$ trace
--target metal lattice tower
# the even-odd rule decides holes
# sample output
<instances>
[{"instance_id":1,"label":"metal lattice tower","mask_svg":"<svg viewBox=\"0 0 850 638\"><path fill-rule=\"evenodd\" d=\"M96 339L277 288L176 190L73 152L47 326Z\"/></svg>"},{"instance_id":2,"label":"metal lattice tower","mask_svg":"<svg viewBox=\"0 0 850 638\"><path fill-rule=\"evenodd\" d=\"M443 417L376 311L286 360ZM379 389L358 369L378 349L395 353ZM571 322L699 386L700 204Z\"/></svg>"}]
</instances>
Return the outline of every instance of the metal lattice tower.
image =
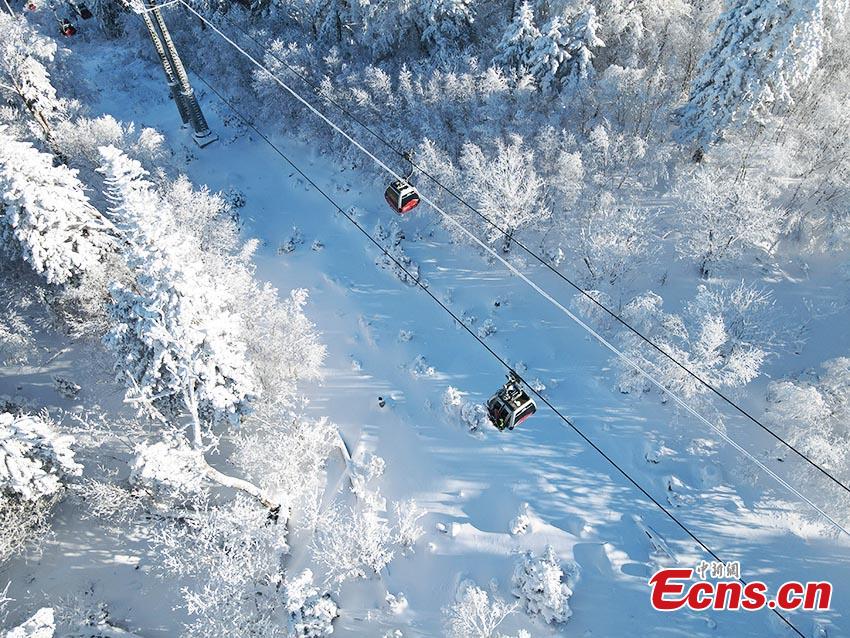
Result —
<instances>
[{"instance_id":1,"label":"metal lattice tower","mask_svg":"<svg viewBox=\"0 0 850 638\"><path fill-rule=\"evenodd\" d=\"M141 16L146 26L159 58L171 93L180 115L182 121L184 125L189 124L189 117L183 101L179 86L169 59L155 26L147 11L142 11Z\"/></svg>"},{"instance_id":2,"label":"metal lattice tower","mask_svg":"<svg viewBox=\"0 0 850 638\"><path fill-rule=\"evenodd\" d=\"M168 83L183 122L191 125L193 130L193 138L198 145L203 147L217 140L217 136L210 130L202 111L184 66L178 54L159 7L150 0L147 1L148 10L141 13L161 61Z\"/></svg>"}]
</instances>

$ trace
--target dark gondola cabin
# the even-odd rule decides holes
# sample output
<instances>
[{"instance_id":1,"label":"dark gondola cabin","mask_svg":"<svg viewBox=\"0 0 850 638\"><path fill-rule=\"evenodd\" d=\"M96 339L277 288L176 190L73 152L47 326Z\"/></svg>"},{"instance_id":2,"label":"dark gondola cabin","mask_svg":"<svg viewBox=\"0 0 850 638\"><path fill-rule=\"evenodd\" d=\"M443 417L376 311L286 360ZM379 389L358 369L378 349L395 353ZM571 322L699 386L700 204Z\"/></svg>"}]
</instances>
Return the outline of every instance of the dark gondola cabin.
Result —
<instances>
[{"instance_id":1,"label":"dark gondola cabin","mask_svg":"<svg viewBox=\"0 0 850 638\"><path fill-rule=\"evenodd\" d=\"M396 180L389 185L385 192L385 198L388 204L394 209L396 213L405 214L409 212L420 203L420 198L416 189L404 180Z\"/></svg>"},{"instance_id":2,"label":"dark gondola cabin","mask_svg":"<svg viewBox=\"0 0 850 638\"><path fill-rule=\"evenodd\" d=\"M536 405L524 388L521 382L515 376L509 376L508 381L499 391L488 400L487 405L488 414L494 426L500 430L512 430L518 425L533 415L536 411Z\"/></svg>"}]
</instances>

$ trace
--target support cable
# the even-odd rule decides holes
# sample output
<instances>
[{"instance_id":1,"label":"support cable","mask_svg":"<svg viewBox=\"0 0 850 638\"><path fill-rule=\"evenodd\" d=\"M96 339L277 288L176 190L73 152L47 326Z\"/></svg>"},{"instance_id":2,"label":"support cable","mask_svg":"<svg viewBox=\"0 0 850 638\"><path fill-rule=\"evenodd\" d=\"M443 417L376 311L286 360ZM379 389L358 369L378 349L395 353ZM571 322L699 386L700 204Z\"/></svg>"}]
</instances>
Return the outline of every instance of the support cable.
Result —
<instances>
[{"instance_id":1,"label":"support cable","mask_svg":"<svg viewBox=\"0 0 850 638\"><path fill-rule=\"evenodd\" d=\"M502 228L455 191L412 159L405 156L405 152L399 149L348 109L323 91L322 87L269 49L235 21L225 18L227 22L279 63L313 89L314 94L334 106L400 158L408 160L413 167L504 237L506 241L516 245L527 254L632 333L740 414L763 430L773 438L845 491L850 493L850 487L816 461L735 401L726 393L687 366L681 361L583 288L529 247L512 233ZM185 5L184 0L174 0Z\"/></svg>"},{"instance_id":2,"label":"support cable","mask_svg":"<svg viewBox=\"0 0 850 638\"><path fill-rule=\"evenodd\" d=\"M706 544L668 509L654 497L574 423L557 409L547 398L528 384L519 373L468 326L417 277L400 262L349 213L342 208L336 201L296 164L265 134L255 125L229 100L209 83L204 77L195 72L196 77L226 105L247 126L252 130L277 154L285 161L330 204L337 212L341 214L367 239L374 245L405 274L480 345L507 370L515 375L557 416L621 475L669 518L689 537L716 561L723 562L719 555ZM771 609L799 638L805 638L804 634L784 615L776 608ZM746 587L747 582L742 578L737 578L740 583Z\"/></svg>"},{"instance_id":3,"label":"support cable","mask_svg":"<svg viewBox=\"0 0 850 638\"><path fill-rule=\"evenodd\" d=\"M446 212L435 202L424 194L420 194L422 201L427 203L452 225L500 263L587 332L644 378L673 399L677 404L712 430L722 439L738 451L792 494L805 503L829 522L838 530L849 536L850 532L824 510L786 481L733 439L720 427L714 424L687 403L633 360L543 289L465 227L452 215ZM382 169L397 179L402 179L400 175L331 120L250 54L225 34L214 24L188 4L185 0L179 0L182 4L254 65L266 73L279 85L334 130L345 138Z\"/></svg>"}]
</instances>

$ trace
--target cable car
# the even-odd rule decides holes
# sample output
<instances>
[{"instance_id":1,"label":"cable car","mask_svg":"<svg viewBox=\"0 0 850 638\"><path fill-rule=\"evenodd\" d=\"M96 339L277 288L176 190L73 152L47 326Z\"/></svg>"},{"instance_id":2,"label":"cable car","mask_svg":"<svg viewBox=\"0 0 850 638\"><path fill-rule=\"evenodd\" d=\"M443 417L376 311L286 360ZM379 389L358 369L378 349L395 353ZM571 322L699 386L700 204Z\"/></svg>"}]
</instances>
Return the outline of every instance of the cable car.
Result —
<instances>
[{"instance_id":1,"label":"cable car","mask_svg":"<svg viewBox=\"0 0 850 638\"><path fill-rule=\"evenodd\" d=\"M72 36L76 34L76 29L72 23L67 19L61 19L59 25L61 33L65 36Z\"/></svg>"},{"instance_id":2,"label":"cable car","mask_svg":"<svg viewBox=\"0 0 850 638\"><path fill-rule=\"evenodd\" d=\"M399 214L405 214L409 212L420 203L420 198L416 189L405 179L393 181L385 191L385 198L388 204Z\"/></svg>"},{"instance_id":3,"label":"cable car","mask_svg":"<svg viewBox=\"0 0 850 638\"><path fill-rule=\"evenodd\" d=\"M29 2L26 6L29 11L36 11L38 7L37 6L35 2Z\"/></svg>"},{"instance_id":4,"label":"cable car","mask_svg":"<svg viewBox=\"0 0 850 638\"><path fill-rule=\"evenodd\" d=\"M536 411L536 406L533 400L525 389L521 381L515 374L511 373L503 387L487 401L487 412L494 426L500 430L512 430L518 425L533 415Z\"/></svg>"}]
</instances>

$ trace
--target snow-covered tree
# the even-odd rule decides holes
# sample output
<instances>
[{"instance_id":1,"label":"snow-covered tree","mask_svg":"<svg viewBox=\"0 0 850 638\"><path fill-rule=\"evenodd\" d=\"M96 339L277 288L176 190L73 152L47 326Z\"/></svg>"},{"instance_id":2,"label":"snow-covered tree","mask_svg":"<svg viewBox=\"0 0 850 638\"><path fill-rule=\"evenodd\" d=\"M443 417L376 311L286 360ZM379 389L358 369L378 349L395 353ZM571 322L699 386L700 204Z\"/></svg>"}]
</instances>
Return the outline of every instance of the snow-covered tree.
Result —
<instances>
[{"instance_id":1,"label":"snow-covered tree","mask_svg":"<svg viewBox=\"0 0 850 638\"><path fill-rule=\"evenodd\" d=\"M26 363L36 347L35 334L29 315L31 310L35 304L32 295L33 290L20 268L16 268L11 264L0 264L0 365L9 366ZM30 278L35 279L34 275Z\"/></svg>"},{"instance_id":2,"label":"snow-covered tree","mask_svg":"<svg viewBox=\"0 0 850 638\"><path fill-rule=\"evenodd\" d=\"M117 374L128 386L127 399L168 428L178 427L185 416L190 420L189 440L207 477L227 486L248 492L273 509L279 506L263 491L244 480L226 476L206 465L202 455L213 441L215 426L235 423L249 411L254 392L254 378L240 331L240 322L225 302L226 295L202 268L203 261L175 224L175 217L168 203L155 192L140 164L113 147L103 148L104 165L102 169L114 204L112 211L128 242L127 259L137 277L132 287L116 286L112 289L111 315L115 326L103 340L115 356ZM184 447L177 441L176 451Z\"/></svg>"},{"instance_id":3,"label":"snow-covered tree","mask_svg":"<svg viewBox=\"0 0 850 638\"><path fill-rule=\"evenodd\" d=\"M0 95L11 97L25 110L41 130L42 134L50 140L52 136L52 127L65 111L65 103L58 98L45 65L51 64L55 59L57 48L55 40L42 35L21 16L12 16L2 12L0 16Z\"/></svg>"},{"instance_id":4,"label":"snow-covered tree","mask_svg":"<svg viewBox=\"0 0 850 638\"><path fill-rule=\"evenodd\" d=\"M684 44L684 28L696 10L693 0L610 0L597 5L600 28L599 35L609 46L607 53L610 61L614 61L619 65L638 68L652 62L666 49L675 49Z\"/></svg>"},{"instance_id":5,"label":"snow-covered tree","mask_svg":"<svg viewBox=\"0 0 850 638\"><path fill-rule=\"evenodd\" d=\"M329 43L339 43L343 41L343 37L348 37L351 31L352 25L350 11L351 0L330 0L324 5L324 9L319 13L317 13L315 18L317 27L316 30L318 37L321 41Z\"/></svg>"},{"instance_id":6,"label":"snow-covered tree","mask_svg":"<svg viewBox=\"0 0 850 638\"><path fill-rule=\"evenodd\" d=\"M452 386L448 386L443 396L443 404L446 411L450 418L458 420L467 427L470 432L480 432L491 426L491 422L486 409L480 402L467 400L464 393Z\"/></svg>"},{"instance_id":7,"label":"snow-covered tree","mask_svg":"<svg viewBox=\"0 0 850 638\"><path fill-rule=\"evenodd\" d=\"M36 546L50 533L50 521L52 509L55 499L43 499L35 502L25 501L18 498L0 493L0 564L29 548Z\"/></svg>"},{"instance_id":8,"label":"snow-covered tree","mask_svg":"<svg viewBox=\"0 0 850 638\"><path fill-rule=\"evenodd\" d=\"M199 496L189 507L182 509L179 517L170 516L159 518L152 539L153 549L159 553L158 567L161 576L169 580L184 579L186 584L182 591L184 606L192 620L180 634L189 638L218 638L222 636L252 635L267 638L292 638L282 618L287 601L283 594L282 562L288 550L285 525L270 524L267 510L258 506L254 500L240 496L230 502L218 504L212 499Z\"/></svg>"},{"instance_id":9,"label":"snow-covered tree","mask_svg":"<svg viewBox=\"0 0 850 638\"><path fill-rule=\"evenodd\" d=\"M738 285L699 286L695 298L689 302L681 315L663 312L661 296L650 292L638 297L624 307L622 316L648 336L665 351L706 382L721 388L733 388L743 386L758 376L765 361L775 344L769 314L773 301L771 294L754 286L742 283ZM708 392L704 386L674 363L631 334L625 337L625 350L635 361L649 360L652 364L650 370L664 385L686 399ZM651 389L646 380L625 363L618 363L622 371L619 388L623 391Z\"/></svg>"},{"instance_id":10,"label":"snow-covered tree","mask_svg":"<svg viewBox=\"0 0 850 638\"><path fill-rule=\"evenodd\" d=\"M424 529L420 526L419 521L426 512L418 506L415 500L409 498L409 500L393 503L393 511L396 521L396 531L395 531L397 543L402 547L403 551L409 550L412 551L417 541L424 533Z\"/></svg>"},{"instance_id":11,"label":"snow-covered tree","mask_svg":"<svg viewBox=\"0 0 850 638\"><path fill-rule=\"evenodd\" d=\"M421 9L426 25L422 33L422 39L432 51L438 55L444 55L447 51L455 49L461 44L469 40L470 29L475 17L474 0L424 0Z\"/></svg>"},{"instance_id":12,"label":"snow-covered tree","mask_svg":"<svg viewBox=\"0 0 850 638\"><path fill-rule=\"evenodd\" d=\"M112 315L116 326L106 338L106 344L116 355L118 372L128 377L131 392L143 408L154 410L167 419L187 415L192 418L194 444L202 450L202 425L235 420L247 412L253 389L252 373L245 357L245 347L237 331L238 324L221 302L221 292L197 264L197 255L175 225L169 206L154 190L140 164L113 147L103 148L104 171L113 205L112 212L130 244L127 257L137 277L133 288L113 288Z\"/></svg>"},{"instance_id":13,"label":"snow-covered tree","mask_svg":"<svg viewBox=\"0 0 850 638\"><path fill-rule=\"evenodd\" d=\"M606 46L598 35L599 26L595 9L592 5L588 5L573 17L570 27L570 35L568 50L571 58L570 62L569 81L574 83L584 81L592 77L594 70L592 63L594 55L594 50Z\"/></svg>"},{"instance_id":14,"label":"snow-covered tree","mask_svg":"<svg viewBox=\"0 0 850 638\"><path fill-rule=\"evenodd\" d=\"M388 504L375 483L384 471L384 459L368 452L361 460L348 460L348 476L352 493L358 501L352 507L336 502L330 505L319 517L312 545L314 559L323 569L326 583L339 587L348 580L371 577L378 574L392 561L397 549L405 552L412 548L422 531L417 523L423 513L413 501L394 503L392 508L397 518L392 522L386 514Z\"/></svg>"},{"instance_id":15,"label":"snow-covered tree","mask_svg":"<svg viewBox=\"0 0 850 638\"><path fill-rule=\"evenodd\" d=\"M34 344L32 331L22 316L12 304L6 302L0 317L0 365L9 366L26 362L30 351Z\"/></svg>"},{"instance_id":16,"label":"snow-covered tree","mask_svg":"<svg viewBox=\"0 0 850 638\"><path fill-rule=\"evenodd\" d=\"M133 486L140 487L159 500L180 499L190 498L205 491L208 487L208 482L205 478L208 466L201 453L180 439L140 445L131 464L130 482Z\"/></svg>"},{"instance_id":17,"label":"snow-covered tree","mask_svg":"<svg viewBox=\"0 0 850 638\"><path fill-rule=\"evenodd\" d=\"M543 181L534 170L533 151L524 149L521 139L515 138L507 144L500 140L496 141L493 157L488 157L480 147L472 143L466 143L461 151L460 163L464 176L464 183L476 208L497 227L485 226L488 240L494 243L506 234L509 238L519 229L533 222L539 222L547 218L549 210L542 201ZM511 247L507 238L503 243L506 250Z\"/></svg>"},{"instance_id":18,"label":"snow-covered tree","mask_svg":"<svg viewBox=\"0 0 850 638\"><path fill-rule=\"evenodd\" d=\"M3 412L0 416L0 563L40 538L48 531L48 513L62 494L67 476L79 476L83 468L74 459L73 438L59 433L51 422L39 416L19 415Z\"/></svg>"},{"instance_id":19,"label":"snow-covered tree","mask_svg":"<svg viewBox=\"0 0 850 638\"><path fill-rule=\"evenodd\" d=\"M281 300L277 289L267 284L254 284L244 286L241 305L245 325L243 333L247 349L247 356L253 364L257 386L262 397L267 401L284 401L296 395L295 383L300 380L317 380L320 376L327 349L320 342L314 323L304 314L309 292L305 289L292 290L288 296Z\"/></svg>"},{"instance_id":20,"label":"snow-covered tree","mask_svg":"<svg viewBox=\"0 0 850 638\"><path fill-rule=\"evenodd\" d=\"M0 127L0 239L5 243L7 252L12 247L31 267L51 284L64 283L94 267L113 246L114 228L90 203L76 172L63 165L55 165L53 156L39 151L30 144L16 140Z\"/></svg>"},{"instance_id":21,"label":"snow-covered tree","mask_svg":"<svg viewBox=\"0 0 850 638\"><path fill-rule=\"evenodd\" d=\"M538 615L548 624L566 622L572 614L569 603L578 574L578 566L574 563L569 564L566 575L552 547L548 545L543 554L538 557L528 551L516 565L512 579L513 591L528 614L532 616Z\"/></svg>"},{"instance_id":22,"label":"snow-covered tree","mask_svg":"<svg viewBox=\"0 0 850 638\"><path fill-rule=\"evenodd\" d=\"M327 460L339 448L341 441L335 425L325 419L309 419L290 411L285 406L264 404L246 419L245 427L240 429L234 441L235 450L230 460L246 477L255 482L275 498L281 505L282 516L288 516L291 529L312 531L317 525L326 481L324 471Z\"/></svg>"},{"instance_id":23,"label":"snow-covered tree","mask_svg":"<svg viewBox=\"0 0 850 638\"><path fill-rule=\"evenodd\" d=\"M184 175L164 187L163 198L173 215L176 226L186 230L196 245L196 259L203 263L208 277L215 281L225 309L239 325L239 333L246 346L246 357L252 364L258 395L271 402L288 401L296 394L295 383L299 380L313 380L318 378L326 350L319 340L314 325L304 314L309 295L306 289L297 289L281 300L278 290L271 285L258 282L254 276L252 257L258 242L252 241L243 244L231 211L220 194L212 193L206 188L196 189Z\"/></svg>"},{"instance_id":24,"label":"snow-covered tree","mask_svg":"<svg viewBox=\"0 0 850 638\"><path fill-rule=\"evenodd\" d=\"M540 33L536 39L528 61L531 73L536 79L541 89L547 92L558 92L564 77L568 74L568 62L571 56L568 50L570 39L568 28L561 16L556 15L543 26Z\"/></svg>"},{"instance_id":25,"label":"snow-covered tree","mask_svg":"<svg viewBox=\"0 0 850 638\"><path fill-rule=\"evenodd\" d=\"M531 73L535 76L541 89L550 92L557 92L565 82L574 83L588 79L593 73L592 61L593 50L605 46L598 34L598 23L594 7L588 4L580 8L574 8L568 17L556 15L548 21L537 38L529 60Z\"/></svg>"},{"instance_id":26,"label":"snow-covered tree","mask_svg":"<svg viewBox=\"0 0 850 638\"><path fill-rule=\"evenodd\" d=\"M707 277L719 266L742 255L746 251L759 251L770 252L778 240L784 214L781 209L773 205L762 183L749 178L732 181L720 171L706 167L702 167L678 182L674 192L682 199L683 213L678 219L681 226L679 236L676 243L679 254L697 262L701 276Z\"/></svg>"},{"instance_id":27,"label":"snow-covered tree","mask_svg":"<svg viewBox=\"0 0 850 638\"><path fill-rule=\"evenodd\" d=\"M623 280L629 273L641 268L651 253L652 231L651 215L647 209L633 206L617 205L612 196L607 193L602 193L595 204L582 216L579 236L578 236L581 258L588 272L590 285L594 286L603 283L612 286L620 286Z\"/></svg>"},{"instance_id":28,"label":"snow-covered tree","mask_svg":"<svg viewBox=\"0 0 850 638\"><path fill-rule=\"evenodd\" d=\"M554 162L553 171L554 182L553 186L560 210L564 211L568 210L575 204L582 189L585 172L580 152L558 151L557 157Z\"/></svg>"},{"instance_id":29,"label":"snow-covered tree","mask_svg":"<svg viewBox=\"0 0 850 638\"><path fill-rule=\"evenodd\" d=\"M348 471L351 490L360 503L373 510L382 512L386 510L386 500L381 494L379 488L374 484L383 475L386 464L382 457L367 452L358 460L353 460L348 463Z\"/></svg>"},{"instance_id":30,"label":"snow-covered tree","mask_svg":"<svg viewBox=\"0 0 850 638\"><path fill-rule=\"evenodd\" d=\"M320 518L313 544L315 560L321 565L326 574L326 582L338 587L348 580L375 576L393 559L394 553L392 546L393 540L390 526L385 516L370 503L355 507L344 507L333 504Z\"/></svg>"},{"instance_id":31,"label":"snow-covered tree","mask_svg":"<svg viewBox=\"0 0 850 638\"><path fill-rule=\"evenodd\" d=\"M152 128L145 127L138 131L133 123L126 124L117 120L112 116L107 114L94 118L78 117L72 120L59 121L55 128L55 147L65 157L78 166L86 165L87 168L94 169L101 164L100 146L113 146L123 149L131 156L146 164L151 165L165 156L164 137L160 132Z\"/></svg>"},{"instance_id":32,"label":"snow-covered tree","mask_svg":"<svg viewBox=\"0 0 850 638\"><path fill-rule=\"evenodd\" d=\"M79 476L84 468L75 461L72 447L75 442L73 437L60 434L51 423L41 416L27 415L16 416L4 411L0 416L0 490L21 500L33 502L56 495L62 490L66 476Z\"/></svg>"},{"instance_id":33,"label":"snow-covered tree","mask_svg":"<svg viewBox=\"0 0 850 638\"><path fill-rule=\"evenodd\" d=\"M395 2L379 4L369 3L368 17L361 33L360 44L367 47L371 52L373 59L380 59L388 54L409 50L420 52L423 44L422 33L426 26L426 17L423 11L423 3L419 0L396 0Z\"/></svg>"},{"instance_id":34,"label":"snow-covered tree","mask_svg":"<svg viewBox=\"0 0 850 638\"><path fill-rule=\"evenodd\" d=\"M822 363L822 373L802 375L797 379L772 382L768 387L767 398L767 416L782 430L792 443L816 461L846 480L850 475L850 358L840 357Z\"/></svg>"},{"instance_id":35,"label":"snow-covered tree","mask_svg":"<svg viewBox=\"0 0 850 638\"><path fill-rule=\"evenodd\" d=\"M386 515L386 500L374 482L383 474L385 463L381 458L368 452L362 460L348 460L348 470L351 492L357 499L355 506L345 506L335 502L320 516L313 541L314 557L324 570L326 582L341 586L346 580L369 577L378 574L394 557L394 546L398 539Z\"/></svg>"},{"instance_id":36,"label":"snow-covered tree","mask_svg":"<svg viewBox=\"0 0 850 638\"><path fill-rule=\"evenodd\" d=\"M98 25L108 37L116 37L120 36L123 30L122 16L124 7L123 3L117 3L111 0L87 0L86 5L90 10L97 21Z\"/></svg>"},{"instance_id":37,"label":"snow-covered tree","mask_svg":"<svg viewBox=\"0 0 850 638\"><path fill-rule=\"evenodd\" d=\"M540 35L540 31L534 23L533 9L527 0L523 0L498 46L494 62L507 68L517 71L521 69L531 69L531 55L537 39Z\"/></svg>"},{"instance_id":38,"label":"snow-covered tree","mask_svg":"<svg viewBox=\"0 0 850 638\"><path fill-rule=\"evenodd\" d=\"M338 607L328 592L320 594L319 590L313 583L313 575L310 569L306 569L298 575L287 579L285 586L286 608L289 615L289 629L293 638L323 638L333 633L333 621L339 614Z\"/></svg>"},{"instance_id":39,"label":"snow-covered tree","mask_svg":"<svg viewBox=\"0 0 850 638\"><path fill-rule=\"evenodd\" d=\"M691 84L688 102L682 107L679 134L680 141L693 144L702 149L721 138L725 131L735 125L740 126L752 119L763 123L773 106L789 104L793 99L795 89L808 79L817 67L829 40L829 22L840 19L847 9L847 0L791 0L784 2L769 0L737 0L729 2L716 24L716 37L711 47L706 51L699 64L698 74Z\"/></svg>"},{"instance_id":40,"label":"snow-covered tree","mask_svg":"<svg viewBox=\"0 0 850 638\"><path fill-rule=\"evenodd\" d=\"M508 603L495 596L491 599L487 592L470 581L465 581L459 585L455 601L444 610L446 618L446 635L450 638L495 638L497 629L508 615L513 614L517 607L517 603Z\"/></svg>"}]
</instances>

